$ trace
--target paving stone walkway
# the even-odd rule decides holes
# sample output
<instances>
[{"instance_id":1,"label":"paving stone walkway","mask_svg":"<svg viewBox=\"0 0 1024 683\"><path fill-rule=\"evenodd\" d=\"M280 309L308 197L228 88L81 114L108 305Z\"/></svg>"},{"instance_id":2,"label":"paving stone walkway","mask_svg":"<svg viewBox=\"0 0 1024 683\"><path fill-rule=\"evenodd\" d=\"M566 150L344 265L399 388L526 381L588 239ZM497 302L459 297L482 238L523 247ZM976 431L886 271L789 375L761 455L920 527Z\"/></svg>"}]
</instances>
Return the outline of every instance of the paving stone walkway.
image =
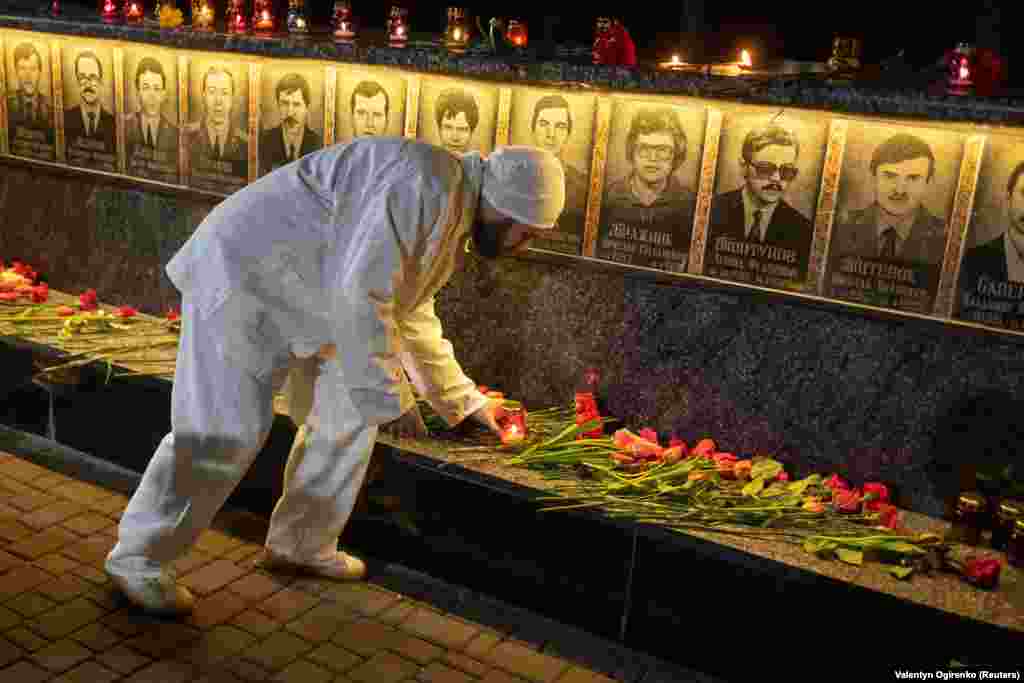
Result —
<instances>
[{"instance_id":1,"label":"paving stone walkway","mask_svg":"<svg viewBox=\"0 0 1024 683\"><path fill-rule=\"evenodd\" d=\"M102 570L105 556L115 542L116 524L128 500L122 493L41 467L23 458L0 451L0 682L13 683L56 681L63 683L225 683L268 680L301 683L597 683L614 680L636 683L708 681L712 679L672 667L599 638L398 567L371 565L371 581L353 584L266 573L253 567L266 526L262 519L227 509L176 567L182 581L198 595L197 612L181 620L149 618L116 594Z\"/></svg>"}]
</instances>

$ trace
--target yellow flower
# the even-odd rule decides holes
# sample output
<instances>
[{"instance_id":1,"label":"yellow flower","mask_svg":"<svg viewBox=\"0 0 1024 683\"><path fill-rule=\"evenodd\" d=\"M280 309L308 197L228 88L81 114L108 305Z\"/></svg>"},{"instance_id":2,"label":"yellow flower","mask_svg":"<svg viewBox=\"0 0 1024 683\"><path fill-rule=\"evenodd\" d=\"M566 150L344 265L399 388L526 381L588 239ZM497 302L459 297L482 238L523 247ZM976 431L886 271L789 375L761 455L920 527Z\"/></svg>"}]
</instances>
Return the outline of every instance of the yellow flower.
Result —
<instances>
[{"instance_id":1,"label":"yellow flower","mask_svg":"<svg viewBox=\"0 0 1024 683\"><path fill-rule=\"evenodd\" d=\"M161 28L174 28L180 26L183 22L183 16L181 10L168 4L164 4L160 9L159 22Z\"/></svg>"},{"instance_id":2,"label":"yellow flower","mask_svg":"<svg viewBox=\"0 0 1024 683\"><path fill-rule=\"evenodd\" d=\"M819 513L824 512L825 508L824 506L818 497L811 496L806 498L803 505L803 509L810 512Z\"/></svg>"}]
</instances>

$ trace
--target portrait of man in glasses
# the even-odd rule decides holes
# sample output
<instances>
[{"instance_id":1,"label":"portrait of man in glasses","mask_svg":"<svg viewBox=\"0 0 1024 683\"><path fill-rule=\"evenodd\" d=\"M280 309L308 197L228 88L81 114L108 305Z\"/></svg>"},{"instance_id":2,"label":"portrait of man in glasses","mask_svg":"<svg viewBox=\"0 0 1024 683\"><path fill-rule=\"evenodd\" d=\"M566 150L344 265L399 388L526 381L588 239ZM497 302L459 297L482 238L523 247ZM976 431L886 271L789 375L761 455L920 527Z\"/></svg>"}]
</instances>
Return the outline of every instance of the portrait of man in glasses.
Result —
<instances>
[{"instance_id":1,"label":"portrait of man in glasses","mask_svg":"<svg viewBox=\"0 0 1024 683\"><path fill-rule=\"evenodd\" d=\"M93 50L83 50L76 55L73 62L73 80L67 89L73 101L78 103L64 111L64 123L68 162L73 164L111 171L115 170L116 137L114 116L103 101L113 102L113 80L105 69L100 57Z\"/></svg>"},{"instance_id":2,"label":"portrait of man in glasses","mask_svg":"<svg viewBox=\"0 0 1024 683\"><path fill-rule=\"evenodd\" d=\"M670 270L685 270L692 233L692 226L696 202L696 193L684 184L677 173L690 153L687 135L678 114L673 108L644 106L632 115L625 141L625 160L628 172L607 185L602 213L602 228L597 250L599 257ZM637 248L629 260L611 255L622 242L633 243Z\"/></svg>"},{"instance_id":3,"label":"portrait of man in glasses","mask_svg":"<svg viewBox=\"0 0 1024 683\"><path fill-rule=\"evenodd\" d=\"M712 203L708 232L709 243L721 236L795 250L798 252L798 262L805 263L812 237L812 221L786 201L785 196L791 184L799 174L800 142L792 131L775 124L752 128L744 138L739 163L743 183L740 188L717 195Z\"/></svg>"}]
</instances>

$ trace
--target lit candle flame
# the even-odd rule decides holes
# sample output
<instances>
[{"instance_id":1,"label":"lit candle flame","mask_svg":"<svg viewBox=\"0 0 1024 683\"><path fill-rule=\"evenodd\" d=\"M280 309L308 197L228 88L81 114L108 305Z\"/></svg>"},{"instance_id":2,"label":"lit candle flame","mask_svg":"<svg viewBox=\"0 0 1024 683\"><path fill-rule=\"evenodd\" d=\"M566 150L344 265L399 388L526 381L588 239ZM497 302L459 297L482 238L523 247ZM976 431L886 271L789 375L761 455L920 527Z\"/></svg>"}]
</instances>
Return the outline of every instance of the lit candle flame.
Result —
<instances>
[{"instance_id":1,"label":"lit candle flame","mask_svg":"<svg viewBox=\"0 0 1024 683\"><path fill-rule=\"evenodd\" d=\"M741 51L740 65L748 68L752 66L752 60L749 52L745 49Z\"/></svg>"},{"instance_id":2,"label":"lit candle flame","mask_svg":"<svg viewBox=\"0 0 1024 683\"><path fill-rule=\"evenodd\" d=\"M455 40L461 40L461 30L458 28L456 28L453 33L453 36Z\"/></svg>"},{"instance_id":3,"label":"lit candle flame","mask_svg":"<svg viewBox=\"0 0 1024 683\"><path fill-rule=\"evenodd\" d=\"M298 28L304 28L306 23L304 19L300 17L300 18L297 19L296 23Z\"/></svg>"},{"instance_id":4,"label":"lit candle flame","mask_svg":"<svg viewBox=\"0 0 1024 683\"><path fill-rule=\"evenodd\" d=\"M262 19L266 21L270 18L268 10L264 10L262 14Z\"/></svg>"},{"instance_id":5,"label":"lit candle flame","mask_svg":"<svg viewBox=\"0 0 1024 683\"><path fill-rule=\"evenodd\" d=\"M671 59L672 65L676 65L680 64L680 59L678 55L677 54L673 54Z\"/></svg>"},{"instance_id":6,"label":"lit candle flame","mask_svg":"<svg viewBox=\"0 0 1024 683\"><path fill-rule=\"evenodd\" d=\"M959 76L961 80L967 80L969 76L969 69L966 60L962 60L959 69Z\"/></svg>"}]
</instances>

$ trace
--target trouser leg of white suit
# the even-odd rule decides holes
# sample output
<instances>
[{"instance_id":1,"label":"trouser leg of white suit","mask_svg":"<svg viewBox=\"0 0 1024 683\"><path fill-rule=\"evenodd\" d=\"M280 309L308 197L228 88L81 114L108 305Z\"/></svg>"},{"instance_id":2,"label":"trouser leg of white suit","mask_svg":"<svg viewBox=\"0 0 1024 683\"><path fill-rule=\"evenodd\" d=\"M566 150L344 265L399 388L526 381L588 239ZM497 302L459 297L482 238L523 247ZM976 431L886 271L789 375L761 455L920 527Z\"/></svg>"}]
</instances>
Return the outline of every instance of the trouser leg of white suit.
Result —
<instances>
[{"instance_id":1,"label":"trouser leg of white suit","mask_svg":"<svg viewBox=\"0 0 1024 683\"><path fill-rule=\"evenodd\" d=\"M119 527L118 541L108 557L108 565L122 573L156 574L186 553L239 483L267 438L273 421L273 398L276 388L283 384L287 363L262 380L224 360L218 351L216 326L198 319L196 307L187 295L182 303L182 324L172 396L172 431L162 439L122 517Z\"/></svg>"},{"instance_id":2,"label":"trouser leg of white suit","mask_svg":"<svg viewBox=\"0 0 1024 683\"><path fill-rule=\"evenodd\" d=\"M272 515L266 545L271 552L299 564L318 559L328 559L337 551L338 539L352 512L366 474L377 428L367 424L351 401L336 359L320 360L315 358L293 362L288 381L289 412L299 429L285 469L284 492Z\"/></svg>"}]
</instances>

